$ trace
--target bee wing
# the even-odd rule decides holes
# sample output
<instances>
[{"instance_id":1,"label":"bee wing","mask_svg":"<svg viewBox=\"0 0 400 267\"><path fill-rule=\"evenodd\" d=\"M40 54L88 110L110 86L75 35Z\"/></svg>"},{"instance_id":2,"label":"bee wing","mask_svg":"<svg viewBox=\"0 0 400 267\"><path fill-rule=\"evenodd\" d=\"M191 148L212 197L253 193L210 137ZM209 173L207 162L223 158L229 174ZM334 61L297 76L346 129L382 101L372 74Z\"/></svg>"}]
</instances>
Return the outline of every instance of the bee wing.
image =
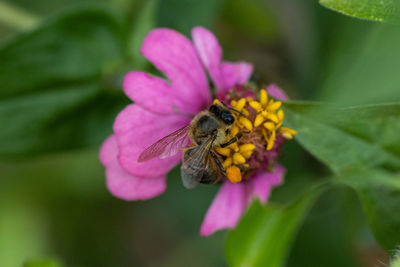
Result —
<instances>
[{"instance_id":1,"label":"bee wing","mask_svg":"<svg viewBox=\"0 0 400 267\"><path fill-rule=\"evenodd\" d=\"M199 183L202 178L204 172L207 167L209 154L212 144L216 137L210 136L207 140L200 145L189 149L192 151L188 158L184 158L181 168L181 175L183 184L186 188L191 189L195 187Z\"/></svg>"},{"instance_id":2,"label":"bee wing","mask_svg":"<svg viewBox=\"0 0 400 267\"><path fill-rule=\"evenodd\" d=\"M178 153L180 149L188 145L190 140L188 135L189 125L183 127L159 140L155 143L143 151L138 158L138 162L142 162L150 160L157 157L161 158L165 158L170 157Z\"/></svg>"}]
</instances>

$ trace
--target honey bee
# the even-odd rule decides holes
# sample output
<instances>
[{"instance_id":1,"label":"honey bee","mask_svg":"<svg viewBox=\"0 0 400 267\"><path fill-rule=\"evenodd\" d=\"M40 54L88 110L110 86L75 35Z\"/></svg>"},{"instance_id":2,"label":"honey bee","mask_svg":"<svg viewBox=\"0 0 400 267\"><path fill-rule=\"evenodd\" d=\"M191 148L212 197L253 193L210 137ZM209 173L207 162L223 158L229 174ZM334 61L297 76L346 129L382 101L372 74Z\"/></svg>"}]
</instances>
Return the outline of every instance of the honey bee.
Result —
<instances>
[{"instance_id":1,"label":"honey bee","mask_svg":"<svg viewBox=\"0 0 400 267\"><path fill-rule=\"evenodd\" d=\"M217 103L210 106L208 110L205 110L197 114L188 125L159 140L142 152L138 159L138 162L146 161L156 157L165 158L174 155L183 149L183 158L181 168L181 174L183 185L190 190L200 183L207 184L212 184L219 181L222 174L226 172L219 158L213 150L214 147L225 147L238 141L242 137L240 133L226 142L225 141L229 136L231 127L235 120L231 110L241 113L223 104ZM192 146L189 145L191 140Z\"/></svg>"}]
</instances>

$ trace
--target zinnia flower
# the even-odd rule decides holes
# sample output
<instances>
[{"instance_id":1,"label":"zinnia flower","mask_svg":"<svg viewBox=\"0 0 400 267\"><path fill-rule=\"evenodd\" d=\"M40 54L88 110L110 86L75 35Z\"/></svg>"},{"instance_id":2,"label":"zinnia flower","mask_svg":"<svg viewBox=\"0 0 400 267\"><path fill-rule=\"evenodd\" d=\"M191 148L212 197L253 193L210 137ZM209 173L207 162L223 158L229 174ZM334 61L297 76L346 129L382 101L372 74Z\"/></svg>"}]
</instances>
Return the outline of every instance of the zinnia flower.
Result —
<instances>
[{"instance_id":1,"label":"zinnia flower","mask_svg":"<svg viewBox=\"0 0 400 267\"><path fill-rule=\"evenodd\" d=\"M227 174L206 215L200 230L200 235L210 235L216 230L235 227L240 218L255 197L265 204L272 188L282 183L284 168L276 163L280 145L284 138L289 139L297 132L281 126L285 115L280 108L281 104L277 99L286 99L285 95L280 89L273 85L261 90L258 97L248 84L253 68L250 64L243 62L234 63L222 61L222 50L215 36L205 28L197 27L192 30L193 43L183 35L173 30L161 28L151 31L145 39L141 51L142 55L166 76L168 80L138 71L131 72L126 75L123 84L123 90L133 102L118 114L113 127L114 133L103 144L100 150L100 160L106 168L107 187L114 196L127 200L145 200L163 193L166 188L166 177L168 172L181 161L181 153L163 159L157 158L139 164L138 157L145 149L163 137L189 124L193 116L207 108L215 101L223 101L243 114L235 114L236 119L229 135L234 136L239 132L243 133L241 140L225 148L215 148L217 153L221 158ZM218 100L213 100L205 69L211 77ZM270 100L268 94L276 98Z\"/></svg>"}]
</instances>

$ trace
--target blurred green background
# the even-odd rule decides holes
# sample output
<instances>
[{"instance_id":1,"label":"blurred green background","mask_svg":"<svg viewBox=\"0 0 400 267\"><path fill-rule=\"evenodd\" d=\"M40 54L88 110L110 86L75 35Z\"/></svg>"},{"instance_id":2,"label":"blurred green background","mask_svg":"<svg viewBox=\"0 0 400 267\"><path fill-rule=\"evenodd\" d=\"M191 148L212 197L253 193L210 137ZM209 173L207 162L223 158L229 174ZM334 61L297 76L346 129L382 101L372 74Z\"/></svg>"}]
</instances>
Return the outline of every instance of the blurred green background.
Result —
<instances>
[{"instance_id":1,"label":"blurred green background","mask_svg":"<svg viewBox=\"0 0 400 267\"><path fill-rule=\"evenodd\" d=\"M202 186L190 191L182 187L177 169L169 173L167 193L150 201L127 202L112 197L105 187L104 170L98 160L98 149L102 141L111 133L113 118L129 102L121 92L121 80L126 72L135 69L155 71L139 54L142 38L154 27L170 27L189 35L192 26L201 25L209 28L217 35L224 50L224 58L230 60L245 60L255 64L255 77L262 84L275 83L287 91L291 99L326 101L342 106L399 101L400 75L396 74L400 67L400 36L396 26L353 19L319 6L318 1L300 0L159 0L85 0L12 0L0 2L0 217L0 267L20 266L29 261L34 266L226 266L224 247L227 231L221 231L206 239L198 234L203 217L218 188L214 186ZM360 204L353 191L338 187L323 194L308 216L295 239L287 260L287 266L377 266L388 261L388 256L377 244L367 226ZM288 203L310 184L329 174L328 170L295 142L284 145L281 161L288 169L285 185L273 191L271 202Z\"/></svg>"}]
</instances>

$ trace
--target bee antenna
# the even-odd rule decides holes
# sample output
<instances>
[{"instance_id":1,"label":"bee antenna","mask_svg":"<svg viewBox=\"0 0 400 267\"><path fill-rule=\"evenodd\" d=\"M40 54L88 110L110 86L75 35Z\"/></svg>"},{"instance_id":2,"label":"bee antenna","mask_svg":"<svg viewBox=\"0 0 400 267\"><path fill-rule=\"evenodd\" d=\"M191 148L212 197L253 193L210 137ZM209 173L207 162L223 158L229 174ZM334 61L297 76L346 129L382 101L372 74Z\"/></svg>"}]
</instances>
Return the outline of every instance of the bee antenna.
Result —
<instances>
[{"instance_id":1,"label":"bee antenna","mask_svg":"<svg viewBox=\"0 0 400 267\"><path fill-rule=\"evenodd\" d=\"M238 110L228 106L227 104L222 101L220 101L222 105L223 105L229 109L238 113L245 117L246 117L244 113L243 113Z\"/></svg>"},{"instance_id":2,"label":"bee antenna","mask_svg":"<svg viewBox=\"0 0 400 267\"><path fill-rule=\"evenodd\" d=\"M229 109L238 113L245 117L246 117L245 114L231 107L228 107Z\"/></svg>"}]
</instances>

